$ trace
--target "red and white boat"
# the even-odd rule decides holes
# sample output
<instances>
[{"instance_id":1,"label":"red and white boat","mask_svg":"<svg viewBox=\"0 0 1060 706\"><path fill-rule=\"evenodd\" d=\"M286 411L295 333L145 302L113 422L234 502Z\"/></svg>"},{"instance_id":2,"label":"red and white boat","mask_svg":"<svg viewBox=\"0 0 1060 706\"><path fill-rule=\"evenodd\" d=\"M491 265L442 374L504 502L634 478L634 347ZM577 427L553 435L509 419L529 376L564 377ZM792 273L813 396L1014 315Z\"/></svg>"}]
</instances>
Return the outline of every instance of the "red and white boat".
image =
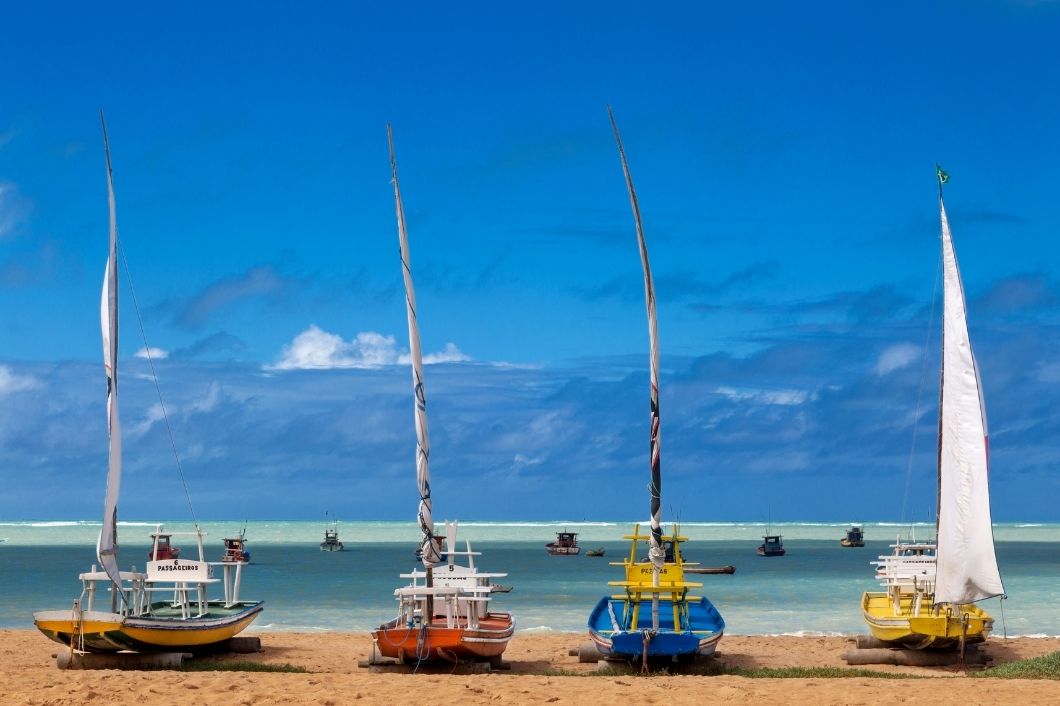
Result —
<instances>
[{"instance_id":1,"label":"red and white boat","mask_svg":"<svg viewBox=\"0 0 1060 706\"><path fill-rule=\"evenodd\" d=\"M393 591L399 606L398 615L372 632L373 650L369 663L376 663L379 656L403 663L479 661L499 662L514 632L514 622L510 613L490 610L491 595L499 589L492 581L507 574L481 572L476 568L470 543L465 541L466 551L459 551L456 541L457 523L446 524L444 553L436 535L432 517L433 505L430 489L428 428L420 341L405 219L400 193L391 129L387 126L394 188L401 260L405 287L417 441L416 474L419 495L418 518L422 539L418 555L424 567L400 576L412 582ZM457 564L457 557L466 557L466 565Z\"/></svg>"},{"instance_id":2,"label":"red and white boat","mask_svg":"<svg viewBox=\"0 0 1060 706\"><path fill-rule=\"evenodd\" d=\"M458 662L499 660L514 632L514 621L510 613L490 611L491 594L497 591L492 579L506 577L506 573L486 573L477 570L473 559L482 553L472 551L469 541L465 540L465 552L456 549L456 523L447 524L445 555L448 563L432 568L432 586L427 586L428 570L415 570L400 577L412 580L409 585L394 590L400 607L396 617L372 632L373 647L376 654L405 663L441 660L454 663ZM456 564L457 557L466 557L467 565Z\"/></svg>"},{"instance_id":3,"label":"red and white boat","mask_svg":"<svg viewBox=\"0 0 1060 706\"><path fill-rule=\"evenodd\" d=\"M181 549L171 543L172 534L163 534L156 532L151 534L152 540L152 548L148 553L148 559L151 561L158 561L179 558Z\"/></svg>"}]
</instances>

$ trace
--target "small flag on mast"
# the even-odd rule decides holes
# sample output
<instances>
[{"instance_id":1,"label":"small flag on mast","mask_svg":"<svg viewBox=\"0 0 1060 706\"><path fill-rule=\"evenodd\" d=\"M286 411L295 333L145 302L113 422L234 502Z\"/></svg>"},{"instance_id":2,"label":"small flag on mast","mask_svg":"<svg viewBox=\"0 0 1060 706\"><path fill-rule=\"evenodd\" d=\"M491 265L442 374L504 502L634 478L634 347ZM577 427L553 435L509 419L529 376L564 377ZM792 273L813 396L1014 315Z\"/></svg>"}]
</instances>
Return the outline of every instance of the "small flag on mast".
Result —
<instances>
[{"instance_id":1,"label":"small flag on mast","mask_svg":"<svg viewBox=\"0 0 1060 706\"><path fill-rule=\"evenodd\" d=\"M948 182L950 178L948 173L941 168L937 162L936 167L937 175L940 185Z\"/></svg>"}]
</instances>

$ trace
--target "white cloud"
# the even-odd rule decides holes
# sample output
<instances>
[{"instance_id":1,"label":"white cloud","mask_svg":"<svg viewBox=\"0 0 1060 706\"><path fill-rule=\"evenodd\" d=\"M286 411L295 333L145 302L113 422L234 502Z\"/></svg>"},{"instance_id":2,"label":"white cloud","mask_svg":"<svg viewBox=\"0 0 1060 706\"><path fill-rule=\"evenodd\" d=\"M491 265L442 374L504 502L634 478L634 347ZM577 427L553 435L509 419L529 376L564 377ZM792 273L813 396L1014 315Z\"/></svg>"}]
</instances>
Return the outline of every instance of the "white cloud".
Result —
<instances>
[{"instance_id":1,"label":"white cloud","mask_svg":"<svg viewBox=\"0 0 1060 706\"><path fill-rule=\"evenodd\" d=\"M40 386L39 380L31 376L23 376L15 374L8 366L0 365L0 395L4 395L9 393L34 389Z\"/></svg>"},{"instance_id":2,"label":"white cloud","mask_svg":"<svg viewBox=\"0 0 1060 706\"><path fill-rule=\"evenodd\" d=\"M466 362L471 360L470 357L461 352L454 343L448 342L443 351L424 355L423 360L423 364L432 364L452 362ZM402 364L409 364L411 360L409 355L402 355L398 362Z\"/></svg>"},{"instance_id":3,"label":"white cloud","mask_svg":"<svg viewBox=\"0 0 1060 706\"><path fill-rule=\"evenodd\" d=\"M715 388L714 392L734 401L753 401L768 405L791 406L800 405L815 397L805 390L790 389L772 390L750 389L739 389L726 386Z\"/></svg>"},{"instance_id":4,"label":"white cloud","mask_svg":"<svg viewBox=\"0 0 1060 706\"><path fill-rule=\"evenodd\" d=\"M409 352L398 350L395 338L374 332L360 332L352 340L346 341L339 335L327 332L311 324L307 329L296 336L290 344L284 346L279 361L267 369L276 370L355 368L374 368L388 365L409 364ZM469 357L464 354L452 343L448 343L443 351L423 355L424 364L469 361Z\"/></svg>"},{"instance_id":5,"label":"white cloud","mask_svg":"<svg viewBox=\"0 0 1060 706\"><path fill-rule=\"evenodd\" d=\"M873 370L878 377L906 367L917 360L922 352L920 347L907 343L901 343L889 347L882 352Z\"/></svg>"},{"instance_id":6,"label":"white cloud","mask_svg":"<svg viewBox=\"0 0 1060 706\"><path fill-rule=\"evenodd\" d=\"M155 347L145 347L137 351L134 355L138 358L142 358L146 359L149 358L156 360L161 360L165 359L169 356L169 352L163 349Z\"/></svg>"},{"instance_id":7,"label":"white cloud","mask_svg":"<svg viewBox=\"0 0 1060 706\"><path fill-rule=\"evenodd\" d=\"M125 430L124 434L130 439L142 437L158 422L165 418L161 404L156 403L147 408L142 420L128 426Z\"/></svg>"},{"instance_id":8,"label":"white cloud","mask_svg":"<svg viewBox=\"0 0 1060 706\"><path fill-rule=\"evenodd\" d=\"M15 234L17 228L28 216L30 209L30 202L21 195L16 185L12 182L0 180L0 238Z\"/></svg>"}]
</instances>

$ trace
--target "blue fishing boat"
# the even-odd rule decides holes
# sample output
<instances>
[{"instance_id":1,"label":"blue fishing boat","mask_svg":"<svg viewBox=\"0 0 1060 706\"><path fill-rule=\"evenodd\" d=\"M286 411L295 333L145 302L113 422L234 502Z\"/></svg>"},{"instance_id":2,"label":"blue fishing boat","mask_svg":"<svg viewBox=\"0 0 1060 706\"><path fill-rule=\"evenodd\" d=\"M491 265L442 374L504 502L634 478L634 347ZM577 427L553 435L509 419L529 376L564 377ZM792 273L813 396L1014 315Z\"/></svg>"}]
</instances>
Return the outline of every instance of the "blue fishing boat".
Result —
<instances>
[{"instance_id":1,"label":"blue fishing boat","mask_svg":"<svg viewBox=\"0 0 1060 706\"><path fill-rule=\"evenodd\" d=\"M661 523L661 492L659 386L659 351L654 289L637 199L617 125L609 105L608 110L620 157L633 211L640 256L644 275L650 350L650 512L650 532L641 535L639 523L626 538L632 542L629 556L624 561L612 564L625 568L625 580L608 582L610 586L621 588L621 592L601 598L589 618L588 627L591 641L606 660L639 660L642 670L648 670L649 659L670 661L712 655L724 632L724 621L718 611L705 597L691 595L689 590L701 588L702 583L685 581L685 566L679 546L688 538L680 535L677 525L668 536L663 534ZM646 558L639 557L640 542L647 546Z\"/></svg>"},{"instance_id":2,"label":"blue fishing boat","mask_svg":"<svg viewBox=\"0 0 1060 706\"><path fill-rule=\"evenodd\" d=\"M632 660L650 658L689 658L712 655L724 632L725 624L721 615L709 600L701 596L690 595L690 589L701 588L703 583L685 581L685 567L695 565L683 561L679 545L688 539L674 527L672 534L661 536L665 559L657 584L653 578L653 564L648 560L637 561L638 542L650 543L651 534L640 534L640 525L635 525L633 534L624 537L633 541L628 559L611 564L624 567L627 580L608 583L622 589L622 593L601 598L589 617L590 638L600 653L609 658Z\"/></svg>"}]
</instances>

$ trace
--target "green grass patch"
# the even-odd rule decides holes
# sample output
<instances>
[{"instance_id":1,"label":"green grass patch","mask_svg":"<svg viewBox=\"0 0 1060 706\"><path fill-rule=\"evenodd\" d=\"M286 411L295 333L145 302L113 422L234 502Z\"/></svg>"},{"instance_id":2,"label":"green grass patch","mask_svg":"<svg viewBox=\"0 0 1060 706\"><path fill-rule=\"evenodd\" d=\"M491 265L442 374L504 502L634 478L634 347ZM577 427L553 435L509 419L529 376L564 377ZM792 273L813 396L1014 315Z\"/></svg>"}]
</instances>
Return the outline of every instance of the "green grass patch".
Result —
<instances>
[{"instance_id":1,"label":"green grass patch","mask_svg":"<svg viewBox=\"0 0 1060 706\"><path fill-rule=\"evenodd\" d=\"M834 667L791 667L769 668L749 668L723 667L715 673L720 674L750 678L793 679L811 679L869 678L884 679L900 679L921 678L921 676L895 672L883 672L865 669Z\"/></svg>"},{"instance_id":2,"label":"green grass patch","mask_svg":"<svg viewBox=\"0 0 1060 706\"><path fill-rule=\"evenodd\" d=\"M248 661L226 661L190 660L182 665L179 670L185 672L272 672L295 673L310 673L303 667L287 663L277 664L272 664Z\"/></svg>"},{"instance_id":3,"label":"green grass patch","mask_svg":"<svg viewBox=\"0 0 1060 706\"><path fill-rule=\"evenodd\" d=\"M969 675L978 678L1029 679L1047 679L1060 680L1060 651L1043 656L1010 662L976 672Z\"/></svg>"},{"instance_id":4,"label":"green grass patch","mask_svg":"<svg viewBox=\"0 0 1060 706\"><path fill-rule=\"evenodd\" d=\"M642 677L677 675L716 676L736 676L748 678L791 679L829 679L852 678L903 679L919 679L924 677L918 675L894 672L883 672L870 670L835 667L807 667L751 668L729 667L719 662L670 670L664 669L655 669L644 675L636 667L628 672L582 672L552 669L533 673L540 676L609 677L619 676Z\"/></svg>"}]
</instances>

